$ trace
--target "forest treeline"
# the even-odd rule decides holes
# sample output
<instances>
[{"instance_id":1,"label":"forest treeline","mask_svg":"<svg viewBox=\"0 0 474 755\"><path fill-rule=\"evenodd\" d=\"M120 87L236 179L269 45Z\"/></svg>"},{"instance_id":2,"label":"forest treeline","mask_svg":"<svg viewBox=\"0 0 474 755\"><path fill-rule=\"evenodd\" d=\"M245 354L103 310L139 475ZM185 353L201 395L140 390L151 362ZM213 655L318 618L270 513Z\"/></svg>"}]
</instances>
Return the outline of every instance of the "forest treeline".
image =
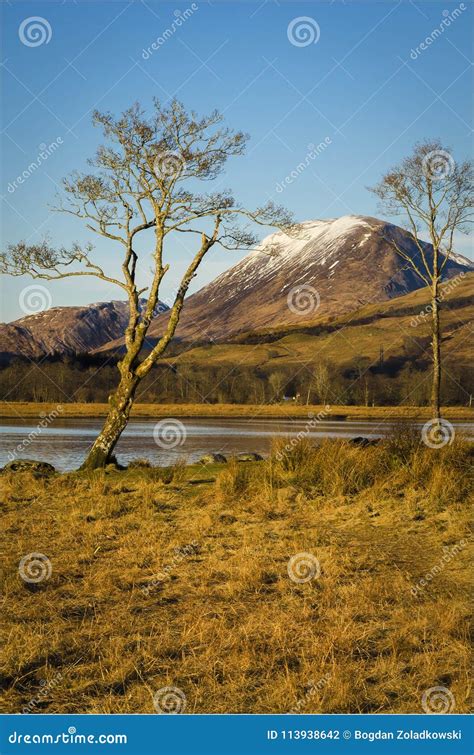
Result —
<instances>
[{"instance_id":1,"label":"forest treeline","mask_svg":"<svg viewBox=\"0 0 474 755\"><path fill-rule=\"evenodd\" d=\"M229 365L209 366L182 363L175 365L157 364L143 382L137 395L138 402L183 403L214 403L265 404L296 400L300 403L346 405L428 405L430 396L430 361L393 359L373 365L362 358L344 368L325 362L303 366L296 371L294 366L254 367ZM106 402L110 393L116 385L118 372L114 360L92 357L57 357L35 363L21 360L12 361L0 371L0 394L2 400L46 402ZM472 371L465 367L450 364L443 376L443 404L448 405L467 405L473 392Z\"/></svg>"}]
</instances>

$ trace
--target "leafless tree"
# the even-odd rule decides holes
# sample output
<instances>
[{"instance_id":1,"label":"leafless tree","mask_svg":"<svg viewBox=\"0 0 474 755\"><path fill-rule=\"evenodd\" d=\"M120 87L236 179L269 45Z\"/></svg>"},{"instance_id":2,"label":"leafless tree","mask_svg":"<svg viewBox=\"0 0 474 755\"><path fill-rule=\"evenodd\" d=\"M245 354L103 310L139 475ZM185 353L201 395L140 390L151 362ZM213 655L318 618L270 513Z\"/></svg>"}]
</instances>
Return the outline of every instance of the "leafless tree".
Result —
<instances>
[{"instance_id":1,"label":"leafless tree","mask_svg":"<svg viewBox=\"0 0 474 755\"><path fill-rule=\"evenodd\" d=\"M147 116L137 103L116 118L110 113L94 112L93 122L104 130L105 142L90 161L91 173L75 173L64 181L65 198L57 209L80 218L90 231L115 243L121 274L109 274L94 260L92 244L57 248L46 242L31 245L21 242L10 246L0 259L1 268L5 273L55 280L76 276L94 276L118 286L126 293L129 305L129 319L125 334L125 352L118 365L120 375L117 388L109 398L109 409L105 422L82 467L92 469L107 465L118 440L128 421L138 386L164 352L174 335L188 288L206 254L215 245L234 250L253 246L258 241L249 227L249 221L290 230L292 225L291 215L271 202L255 211L246 210L236 202L229 191L204 192L201 184L219 177L229 157L243 155L248 136L222 126L222 116L216 111L205 117L186 111L181 103L173 101L167 108L155 100L151 116ZM160 337L149 352L144 347L147 334L159 301L160 286L171 265L164 258L171 234L190 234L196 243L192 259L182 277ZM139 288L136 274L152 261L151 283L145 288ZM144 254L137 249L142 238L149 241L149 249ZM140 300L146 298L146 305L142 308Z\"/></svg>"},{"instance_id":2,"label":"leafless tree","mask_svg":"<svg viewBox=\"0 0 474 755\"><path fill-rule=\"evenodd\" d=\"M379 197L383 208L393 215L402 215L406 221L407 229L414 243L413 252L400 245L397 235L392 234L386 239L430 289L432 316L432 350L433 372L431 403L434 418L440 418L441 354L440 305L439 287L443 277L443 272L454 251L455 231L468 232L473 218L474 180L473 161L455 162L448 148L437 139L416 144L412 153L384 175L379 183L370 189ZM420 236L428 235L432 250L420 240Z\"/></svg>"}]
</instances>

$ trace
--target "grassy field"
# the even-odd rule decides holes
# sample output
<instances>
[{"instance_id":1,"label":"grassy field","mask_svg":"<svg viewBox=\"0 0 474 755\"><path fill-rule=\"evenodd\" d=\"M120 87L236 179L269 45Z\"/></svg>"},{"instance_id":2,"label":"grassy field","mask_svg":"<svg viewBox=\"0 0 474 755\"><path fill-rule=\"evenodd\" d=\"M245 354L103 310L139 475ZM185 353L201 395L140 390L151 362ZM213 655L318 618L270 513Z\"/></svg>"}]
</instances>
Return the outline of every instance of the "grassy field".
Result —
<instances>
[{"instance_id":1,"label":"grassy field","mask_svg":"<svg viewBox=\"0 0 474 755\"><path fill-rule=\"evenodd\" d=\"M427 287L386 301L361 306L357 311L334 317L321 316L318 309L311 320L270 328L260 328L254 333L245 332L231 335L228 341L188 347L178 356L166 355L165 364L189 365L202 368L240 365L250 367L296 367L302 364L312 365L323 359L338 367L342 367L364 359L376 364L383 345L385 359L406 357L406 345L414 349L420 360L429 356L430 322L430 293ZM474 318L474 273L471 272L441 285L441 323L443 334L442 351L444 364L469 367L472 361L472 322ZM110 347L106 345L97 351L105 353Z\"/></svg>"},{"instance_id":2,"label":"grassy field","mask_svg":"<svg viewBox=\"0 0 474 755\"><path fill-rule=\"evenodd\" d=\"M430 327L429 290L422 289L386 302L366 305L354 312L332 319L319 318L314 322L302 323L297 326L258 331L257 343L246 342L248 335L243 334L226 343L193 347L175 357L169 357L166 362L199 366L222 366L239 364L249 366L269 367L274 364L281 368L315 363L322 359L338 367L353 364L356 360L365 359L373 364L377 362L382 345L385 360L403 357L408 343L418 352L420 359L429 355ZM472 362L472 322L474 318L474 272L453 283L445 284L441 320L443 334L442 353L445 365L464 365L468 367ZM424 349L420 346L425 338ZM265 334L270 337L265 343Z\"/></svg>"},{"instance_id":3,"label":"grassy field","mask_svg":"<svg viewBox=\"0 0 474 755\"><path fill-rule=\"evenodd\" d=\"M295 418L316 415L326 408L321 405L305 405L289 402L284 404L262 405L240 404L155 404L135 403L132 412L132 417L203 417L226 418L239 417L248 418L256 416L274 418ZM326 412L328 419L338 418L423 420L431 418L432 414L430 407L405 406L379 407L331 405L330 413ZM58 403L10 402L0 402L0 418L38 418L49 414L58 408ZM106 403L62 403L61 417L95 417L104 416L109 408ZM474 409L464 406L451 406L443 408L442 415L448 419L473 419Z\"/></svg>"},{"instance_id":4,"label":"grassy field","mask_svg":"<svg viewBox=\"0 0 474 755\"><path fill-rule=\"evenodd\" d=\"M34 479L29 472L1 475L4 549L3 662L0 673L3 712L94 713L150 713L172 704L191 713L423 712L422 698L425 691L439 685L454 712L469 711L469 472L473 447L460 441L436 450L421 446L417 437L401 435L365 449L340 441L326 441L316 449L301 441L292 451L279 445L268 462L159 469L140 467L121 472L70 473ZM38 574L28 560L19 568L22 558L35 552L46 555ZM166 686L176 688L169 697L162 691Z\"/></svg>"}]
</instances>

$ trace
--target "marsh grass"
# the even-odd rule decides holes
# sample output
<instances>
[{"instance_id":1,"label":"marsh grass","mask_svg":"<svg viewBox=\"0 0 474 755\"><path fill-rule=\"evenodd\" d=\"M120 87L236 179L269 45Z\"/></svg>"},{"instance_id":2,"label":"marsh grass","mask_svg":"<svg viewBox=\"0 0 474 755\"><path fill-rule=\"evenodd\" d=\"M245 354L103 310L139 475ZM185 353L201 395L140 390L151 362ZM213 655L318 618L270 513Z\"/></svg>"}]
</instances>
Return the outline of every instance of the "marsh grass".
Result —
<instances>
[{"instance_id":1,"label":"marsh grass","mask_svg":"<svg viewBox=\"0 0 474 755\"><path fill-rule=\"evenodd\" d=\"M325 439L316 447L306 438L292 448L282 439L277 439L272 446L272 472L274 485L285 481L318 495L351 496L370 489L372 493L376 490L399 494L408 486L415 490L422 487L432 503L442 500L458 501L463 499L470 489L472 481L472 464L474 457L472 444L462 440L440 449L428 449L420 441L419 434L399 429L384 441L362 449L346 441Z\"/></svg>"},{"instance_id":2,"label":"marsh grass","mask_svg":"<svg viewBox=\"0 0 474 755\"><path fill-rule=\"evenodd\" d=\"M222 418L243 417L247 418L257 415L263 417L301 417L306 419L326 410L324 405L284 404L219 404L203 403L196 404L162 403L145 403L135 402L132 411L132 417L215 417ZM431 419L432 409L428 406L403 405L391 406L361 406L359 405L331 405L331 416L393 420L402 419L409 421L414 420ZM0 418L39 418L58 408L56 402L0 401ZM107 403L91 403L74 402L61 404L61 417L97 417L106 415L109 407ZM462 419L471 420L473 415L472 407L464 406L447 406L442 409L443 418L452 419ZM207 351L206 362L209 359Z\"/></svg>"},{"instance_id":3,"label":"marsh grass","mask_svg":"<svg viewBox=\"0 0 474 755\"><path fill-rule=\"evenodd\" d=\"M47 682L49 691L33 707L33 713L154 713L152 694L163 686L178 686L187 696L187 712L287 712L298 706L299 712L363 712L420 713L423 690L445 685L455 697L457 713L469 709L469 547L462 547L420 591L412 587L440 562L446 550L469 540L469 501L472 446L462 441L433 451L406 435L365 449L340 441L324 441L317 449L304 441L283 457L278 443L266 462L160 469L137 466L124 472L74 473L36 478L27 473L2 474L4 550L3 659L0 675L3 712L20 712ZM19 578L19 559L31 552L45 553L52 562L52 577L32 587ZM289 557L302 552L312 553L320 562L321 576L301 585L290 580L287 569Z\"/></svg>"}]
</instances>

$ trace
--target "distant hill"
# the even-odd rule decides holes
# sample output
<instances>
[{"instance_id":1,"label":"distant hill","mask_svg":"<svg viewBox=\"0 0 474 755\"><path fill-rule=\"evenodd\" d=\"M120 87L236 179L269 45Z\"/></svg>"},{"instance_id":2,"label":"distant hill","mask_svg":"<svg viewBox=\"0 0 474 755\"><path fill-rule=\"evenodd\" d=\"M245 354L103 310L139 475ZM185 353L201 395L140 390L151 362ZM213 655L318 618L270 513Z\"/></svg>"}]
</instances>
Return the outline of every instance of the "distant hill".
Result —
<instances>
[{"instance_id":1,"label":"distant hill","mask_svg":"<svg viewBox=\"0 0 474 755\"><path fill-rule=\"evenodd\" d=\"M301 224L297 235L289 236L281 232L272 234L241 261L185 301L175 343L191 345L198 342L226 342L250 332L287 329L294 330L306 325L325 323L373 305L379 306L395 298L408 295L424 286L423 282L390 245L389 239L396 238L398 245L416 257L416 245L405 230L375 218L352 215L336 219L309 221ZM15 356L37 359L47 355L105 354L123 349L123 338L128 316L128 304L122 300L77 307L57 307L0 326L0 356L4 362ZM458 255L453 255L445 267L444 278L449 279L472 270L472 263ZM161 334L167 319L166 305L160 305L146 338L150 347ZM431 245L424 243L425 254L429 258L432 253Z\"/></svg>"},{"instance_id":2,"label":"distant hill","mask_svg":"<svg viewBox=\"0 0 474 755\"><path fill-rule=\"evenodd\" d=\"M430 364L430 291L424 288L382 303L366 305L353 312L323 320L316 324L256 330L235 336L226 342L185 348L182 353L167 360L168 364L209 368L236 365L261 368L265 370L288 368L295 370L304 365L314 365L323 360L339 368L350 367L358 364L377 365L381 360L386 365L392 362L394 373L407 362L416 363L422 369ZM474 321L474 272L463 272L457 277L441 285L442 300L441 321L443 331L442 350L446 363L468 368L472 367L473 353L472 333Z\"/></svg>"},{"instance_id":3,"label":"distant hill","mask_svg":"<svg viewBox=\"0 0 474 755\"><path fill-rule=\"evenodd\" d=\"M285 396L299 395L301 402L336 404L424 405L429 401L431 368L429 291L425 288L381 303L366 305L353 312L321 319L317 322L254 330L232 336L225 342L194 344L176 342L144 381L138 401L154 403L271 403L282 401ZM114 355L110 351L63 360L42 358L40 367L20 359L0 370L0 394L10 401L71 401L106 402L118 379ZM467 406L474 393L472 331L474 320L474 272L461 273L441 287L442 305L443 400L448 405Z\"/></svg>"},{"instance_id":4,"label":"distant hill","mask_svg":"<svg viewBox=\"0 0 474 755\"><path fill-rule=\"evenodd\" d=\"M313 322L355 311L370 303L380 303L421 288L426 285L386 240L393 237L401 247L417 258L417 247L407 232L398 227L375 218L352 215L330 220L316 220L303 223L298 237L289 236L281 232L271 234L249 255L185 301L176 336L186 342L212 340L223 341L236 334L259 329L296 326L306 321ZM473 268L469 260L454 254L445 267L444 275L446 279ZM150 328L147 341L151 342L159 336L164 326L164 317L158 317ZM121 339L103 346L99 350L122 348ZM429 260L432 253L432 246L424 242L425 253Z\"/></svg>"},{"instance_id":5,"label":"distant hill","mask_svg":"<svg viewBox=\"0 0 474 755\"><path fill-rule=\"evenodd\" d=\"M37 359L47 355L60 354L74 355L88 353L115 339L123 337L128 319L128 303L124 301L113 301L90 304L86 306L56 307L27 316L8 324L0 324L0 357L4 362L13 357L20 356ZM159 309L160 313L169 307L161 303Z\"/></svg>"}]
</instances>

